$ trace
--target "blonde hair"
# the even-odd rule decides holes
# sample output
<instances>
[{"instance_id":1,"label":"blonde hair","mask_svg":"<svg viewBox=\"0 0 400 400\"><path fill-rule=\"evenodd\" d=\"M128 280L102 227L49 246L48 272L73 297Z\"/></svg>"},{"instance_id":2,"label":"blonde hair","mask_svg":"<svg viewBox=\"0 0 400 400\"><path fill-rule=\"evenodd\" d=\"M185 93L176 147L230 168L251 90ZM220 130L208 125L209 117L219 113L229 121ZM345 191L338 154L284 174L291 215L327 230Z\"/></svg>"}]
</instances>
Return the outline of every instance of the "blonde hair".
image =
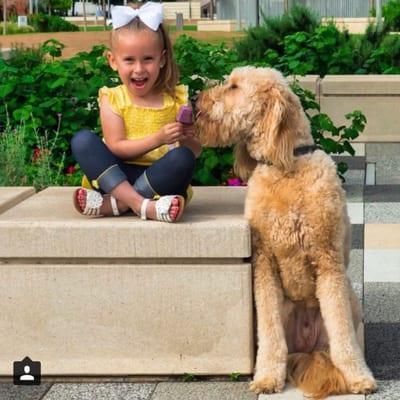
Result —
<instances>
[{"instance_id":1,"label":"blonde hair","mask_svg":"<svg viewBox=\"0 0 400 400\"><path fill-rule=\"evenodd\" d=\"M172 45L169 37L163 25L161 23L158 29L154 31L149 28L136 16L131 22L117 29L111 31L110 41L111 43L111 52L114 47L119 34L122 32L130 31L135 32L145 30L157 34L163 51L165 51L165 57L166 63L161 69L158 77L154 85L154 90L157 92L166 92L175 99L175 87L178 81L178 69L175 61L173 55Z\"/></svg>"}]
</instances>

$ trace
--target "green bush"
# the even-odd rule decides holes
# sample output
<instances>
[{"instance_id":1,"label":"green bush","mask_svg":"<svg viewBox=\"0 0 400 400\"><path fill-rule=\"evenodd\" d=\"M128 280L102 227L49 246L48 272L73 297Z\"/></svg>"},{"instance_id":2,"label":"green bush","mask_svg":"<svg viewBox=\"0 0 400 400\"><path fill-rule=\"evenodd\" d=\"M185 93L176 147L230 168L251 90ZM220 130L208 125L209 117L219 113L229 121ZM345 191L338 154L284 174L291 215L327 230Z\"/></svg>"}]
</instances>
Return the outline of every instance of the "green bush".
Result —
<instances>
[{"instance_id":1,"label":"green bush","mask_svg":"<svg viewBox=\"0 0 400 400\"><path fill-rule=\"evenodd\" d=\"M233 68L244 64L239 61L234 52L217 45L203 44L191 38L183 37L177 40L174 48L176 58L182 74L182 82L189 85L190 93L195 93L207 87L207 80L202 78L206 77L216 81L222 81L226 75L230 73ZM354 155L354 151L349 141L355 139L364 128L365 118L359 111L349 115L350 127L336 127L327 115L320 113L319 106L315 101L315 97L309 92L303 90L297 85L293 85L293 89L300 99L310 121L313 136L317 145L329 154L340 154L346 152ZM230 179L234 178L233 169L234 158L232 148L205 148L197 161L197 165L193 180L193 184L206 185L213 185L226 184ZM342 177L348 167L344 164L339 164L338 169L339 173ZM328 32L331 26L321 28L321 32ZM327 58L332 47L324 50ZM333 46L337 40L325 40ZM326 39L324 33L320 33L321 37ZM336 27L332 37L336 37ZM327 134L331 138L326 138ZM319 40L324 43L323 39ZM318 44L314 47L318 48Z\"/></svg>"},{"instance_id":2,"label":"green bush","mask_svg":"<svg viewBox=\"0 0 400 400\"><path fill-rule=\"evenodd\" d=\"M35 31L34 27L30 26L31 25L19 27L17 23L7 22L6 25L6 33L9 34L16 34L27 33L31 33ZM0 31L2 32L3 30L4 22L1 22L0 25Z\"/></svg>"},{"instance_id":3,"label":"green bush","mask_svg":"<svg viewBox=\"0 0 400 400\"><path fill-rule=\"evenodd\" d=\"M341 32L332 24L318 26L313 33L299 32L286 36L283 40L284 46L283 55L272 49L266 51L264 62L268 65L276 68L287 74L303 75L312 74L323 76L327 74L339 74L398 73L400 64L400 37L396 35L388 35L386 26L382 31L378 31L375 25L369 25L364 35L349 35L347 31Z\"/></svg>"},{"instance_id":4,"label":"green bush","mask_svg":"<svg viewBox=\"0 0 400 400\"><path fill-rule=\"evenodd\" d=\"M391 0L383 6L382 10L382 14L384 18L385 22L385 23L391 30L396 31L400 31L400 0Z\"/></svg>"},{"instance_id":5,"label":"green bush","mask_svg":"<svg viewBox=\"0 0 400 400\"><path fill-rule=\"evenodd\" d=\"M41 46L41 53L34 55L29 49L26 64L22 62L23 58L21 53L16 57L6 61L0 59L0 131L6 129L1 123L9 118L9 124L15 128L24 120L27 144L32 148L38 145L36 131L41 138L45 132L58 132L59 138L58 143L53 153L54 159L58 160L65 154L64 167L68 168L75 163L70 153L69 145L72 135L77 131L85 127L99 131L97 95L101 86L116 86L116 75L109 67L104 55L104 46L95 46L90 53L80 53L70 59L49 61L40 58L48 54L53 56L60 55L60 43L54 40L49 40Z\"/></svg>"},{"instance_id":6,"label":"green bush","mask_svg":"<svg viewBox=\"0 0 400 400\"><path fill-rule=\"evenodd\" d=\"M181 78L181 83L189 85L191 96L197 91L202 89L207 81L214 80L219 81L224 75L228 75L234 67L245 63L240 63L237 54L234 50L227 48L224 43L218 45L214 45L196 40L189 36L185 35L181 35L177 39L174 45L174 54L179 67Z\"/></svg>"},{"instance_id":7,"label":"green bush","mask_svg":"<svg viewBox=\"0 0 400 400\"><path fill-rule=\"evenodd\" d=\"M36 31L41 32L47 32L70 31L79 31L79 27L69 22L58 16L40 13L38 14L31 14L28 18L29 25L33 26Z\"/></svg>"},{"instance_id":8,"label":"green bush","mask_svg":"<svg viewBox=\"0 0 400 400\"><path fill-rule=\"evenodd\" d=\"M283 39L284 47L284 53L281 57L275 50L266 50L265 59L268 64L277 68L287 74L305 75L317 73L322 76L339 70L343 73L350 73L353 63L353 58L351 50L346 44L349 38L347 33L342 33L333 25L330 24L325 26L318 26L312 33L300 31L287 36Z\"/></svg>"},{"instance_id":9,"label":"green bush","mask_svg":"<svg viewBox=\"0 0 400 400\"><path fill-rule=\"evenodd\" d=\"M41 164L45 166L32 172L27 166L28 177L16 179L21 182L32 182L35 175L35 186L40 187L46 184L45 178L47 170L55 171L55 176L48 174L52 183L79 184L82 175L70 152L70 140L75 132L86 127L100 133L99 113L97 101L98 89L103 86L116 86L119 82L117 75L109 67L104 54L104 46L95 46L90 53L80 53L69 59L58 60L63 46L55 40L49 40L38 49L15 49L10 60L0 60L0 130L7 137L18 127L23 126L23 150L26 165L31 164L35 151L49 157ZM183 36L175 43L175 53L181 72L181 82L188 84L191 95L205 88L209 80L220 81L235 67L244 64L233 49L228 49L223 45L211 45ZM316 142L328 153L339 153L346 151L351 153L352 149L347 140L355 138L361 131L363 120L361 114L354 114L349 128L342 127L336 128L327 116L321 115L315 107L315 101L305 92L297 91L305 109L313 111L311 122ZM235 178L232 171L233 161L232 149L204 149L198 161L193 183L207 185L225 184L231 178ZM324 139L327 131L334 139ZM8 176L22 176L15 173L8 173Z\"/></svg>"},{"instance_id":10,"label":"green bush","mask_svg":"<svg viewBox=\"0 0 400 400\"><path fill-rule=\"evenodd\" d=\"M320 24L318 17L308 8L301 6L295 6L288 12L279 17L272 18L263 16L264 20L262 26L249 28L246 32L246 36L241 40L235 42L235 48L238 54L239 59L248 62L263 61L266 52L270 50L276 52L279 56L283 55L284 49L284 38L289 35L299 32L305 32L312 33Z\"/></svg>"},{"instance_id":11,"label":"green bush","mask_svg":"<svg viewBox=\"0 0 400 400\"><path fill-rule=\"evenodd\" d=\"M63 157L58 160L54 160L53 153L57 145L58 137L57 131L51 140L50 140L46 132L42 137L37 136L37 147L31 148L26 140L26 133L25 124L21 123L18 127L12 129L8 124L3 132L0 132L0 186L34 186L37 191L51 185L59 185L68 182L69 175L63 176L62 172L63 164Z\"/></svg>"}]
</instances>

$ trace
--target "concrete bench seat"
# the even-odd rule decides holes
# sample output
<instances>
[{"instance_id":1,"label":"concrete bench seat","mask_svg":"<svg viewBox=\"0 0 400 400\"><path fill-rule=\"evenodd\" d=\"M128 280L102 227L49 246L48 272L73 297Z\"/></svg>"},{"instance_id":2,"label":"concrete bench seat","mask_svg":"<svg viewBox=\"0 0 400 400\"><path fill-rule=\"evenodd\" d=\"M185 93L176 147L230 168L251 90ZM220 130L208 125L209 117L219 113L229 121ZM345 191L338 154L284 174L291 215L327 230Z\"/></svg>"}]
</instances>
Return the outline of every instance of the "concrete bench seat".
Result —
<instances>
[{"instance_id":1,"label":"concrete bench seat","mask_svg":"<svg viewBox=\"0 0 400 400\"><path fill-rule=\"evenodd\" d=\"M243 216L245 188L218 188L196 187L193 201L189 204L181 222L173 224L142 220L132 215L115 218L89 218L81 216L72 207L73 188L50 188L32 196L0 214L0 302L2 309L0 324L0 375L12 375L13 362L27 356L42 363L42 375L110 375L181 374L185 373L208 374L252 373L254 358L252 280L249 259L251 252L249 225Z\"/></svg>"},{"instance_id":2,"label":"concrete bench seat","mask_svg":"<svg viewBox=\"0 0 400 400\"><path fill-rule=\"evenodd\" d=\"M20 202L33 195L35 191L33 187L0 187L0 214L6 211Z\"/></svg>"}]
</instances>

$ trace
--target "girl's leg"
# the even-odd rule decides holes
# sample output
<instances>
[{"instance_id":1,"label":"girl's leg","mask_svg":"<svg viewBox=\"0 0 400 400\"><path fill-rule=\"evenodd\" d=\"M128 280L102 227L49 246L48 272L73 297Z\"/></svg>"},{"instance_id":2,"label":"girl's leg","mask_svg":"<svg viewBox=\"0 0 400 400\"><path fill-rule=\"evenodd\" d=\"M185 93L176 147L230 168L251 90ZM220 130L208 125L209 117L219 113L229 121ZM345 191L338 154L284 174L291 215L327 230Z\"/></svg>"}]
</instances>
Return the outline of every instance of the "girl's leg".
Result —
<instances>
[{"instance_id":1,"label":"girl's leg","mask_svg":"<svg viewBox=\"0 0 400 400\"><path fill-rule=\"evenodd\" d=\"M106 193L109 193L117 199L117 206L120 212L125 212L130 208L134 213L139 213L144 197L134 189L127 179L126 175L122 169L125 164L112 153L98 136L88 130L81 130L73 138L71 142L72 151L82 170L91 182L97 181L98 187ZM179 199L174 199L170 208L169 213L174 220L179 211ZM86 206L86 190L83 189L78 195L78 200L82 211ZM102 215L112 215L110 201L104 202L104 209L99 210ZM156 219L155 204L150 204L148 208L148 217L152 219ZM138 176L143 172L143 169L134 169L130 168L130 178L134 180Z\"/></svg>"},{"instance_id":2,"label":"girl's leg","mask_svg":"<svg viewBox=\"0 0 400 400\"><path fill-rule=\"evenodd\" d=\"M134 188L148 198L151 198L155 195L181 195L186 197L186 191L191 181L195 166L195 157L192 151L185 147L179 147L170 151L160 159L150 166L146 170L134 183Z\"/></svg>"}]
</instances>

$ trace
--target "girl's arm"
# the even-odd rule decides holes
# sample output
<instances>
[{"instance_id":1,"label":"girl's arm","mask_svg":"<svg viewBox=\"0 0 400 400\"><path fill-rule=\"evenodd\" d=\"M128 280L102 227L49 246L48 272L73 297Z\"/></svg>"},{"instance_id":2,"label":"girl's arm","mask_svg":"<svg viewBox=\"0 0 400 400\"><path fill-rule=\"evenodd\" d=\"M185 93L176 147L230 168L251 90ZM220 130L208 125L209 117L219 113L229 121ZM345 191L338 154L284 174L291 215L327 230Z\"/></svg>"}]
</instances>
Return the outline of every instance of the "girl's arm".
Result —
<instances>
[{"instance_id":1,"label":"girl's arm","mask_svg":"<svg viewBox=\"0 0 400 400\"><path fill-rule=\"evenodd\" d=\"M131 140L126 138L125 127L123 120L120 116L114 113L111 108L107 96L102 96L100 104L100 117L102 128L104 138L108 148L118 157L124 160L129 160L142 155L164 144L171 144L182 138L183 134L183 128L181 123L173 123L165 125L161 130L154 134L141 139Z\"/></svg>"}]
</instances>

